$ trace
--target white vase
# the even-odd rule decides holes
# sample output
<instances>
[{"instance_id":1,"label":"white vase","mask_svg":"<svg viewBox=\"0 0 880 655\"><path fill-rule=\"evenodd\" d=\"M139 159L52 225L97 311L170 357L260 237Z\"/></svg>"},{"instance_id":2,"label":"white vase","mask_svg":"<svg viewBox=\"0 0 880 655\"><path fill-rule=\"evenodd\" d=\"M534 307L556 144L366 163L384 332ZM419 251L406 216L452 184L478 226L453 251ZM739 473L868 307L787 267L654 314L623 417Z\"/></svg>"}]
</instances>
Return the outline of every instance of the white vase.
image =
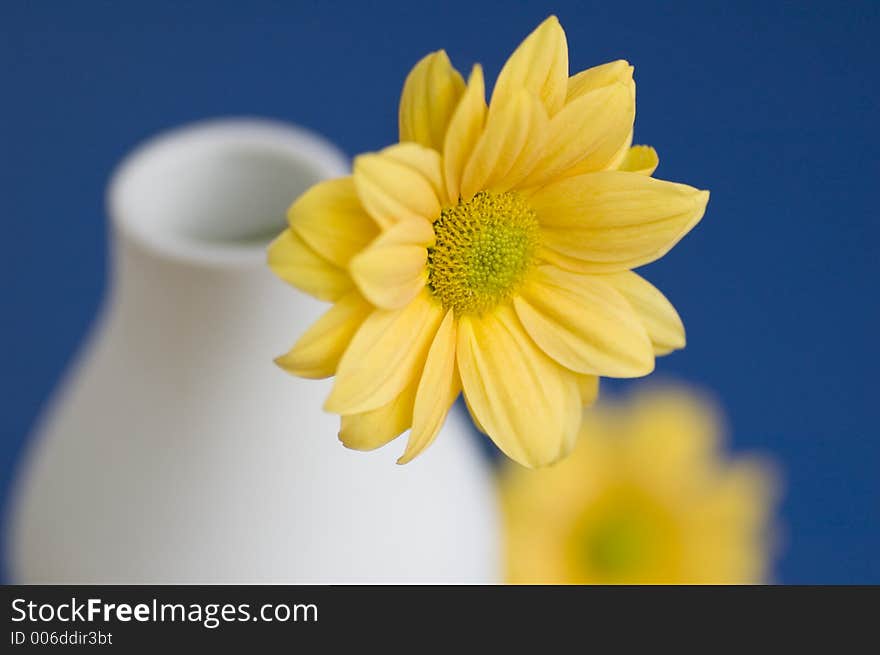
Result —
<instances>
[{"instance_id":1,"label":"white vase","mask_svg":"<svg viewBox=\"0 0 880 655\"><path fill-rule=\"evenodd\" d=\"M432 448L408 466L394 465L404 445L401 441L369 454L347 450L337 441L338 419L320 410L331 382L295 379L272 363L326 307L274 278L265 264L265 245L282 227L289 202L316 180L347 173L348 164L337 150L319 138L292 126L261 120L222 120L180 129L155 139L132 154L115 174L107 199L113 232L111 282L105 306L89 340L34 433L16 485L7 533L8 572L18 583L258 583L493 582L498 574L497 515L490 473L463 415L454 412Z\"/></svg>"}]
</instances>

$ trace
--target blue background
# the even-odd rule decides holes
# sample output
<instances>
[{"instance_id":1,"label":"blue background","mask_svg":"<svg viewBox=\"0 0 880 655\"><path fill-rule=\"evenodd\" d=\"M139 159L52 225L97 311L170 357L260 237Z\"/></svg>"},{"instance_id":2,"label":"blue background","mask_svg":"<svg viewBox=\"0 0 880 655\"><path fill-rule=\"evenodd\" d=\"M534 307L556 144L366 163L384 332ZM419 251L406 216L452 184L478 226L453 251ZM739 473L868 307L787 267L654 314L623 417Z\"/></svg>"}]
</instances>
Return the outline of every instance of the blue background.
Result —
<instances>
[{"instance_id":1,"label":"blue background","mask_svg":"<svg viewBox=\"0 0 880 655\"><path fill-rule=\"evenodd\" d=\"M713 190L706 219L669 256L648 268L648 276L675 302L689 330L688 349L659 361L659 372L705 386L716 394L729 414L735 452L759 449L775 457L785 473L784 552L776 567L776 579L791 583L880 583L880 441L878 437L878 171L878 3L551 2L447 2L335 3L331 2L218 3L3 2L0 12L0 248L2 315L0 322L0 500L6 500L13 469L30 426L96 313L105 282L104 186L113 166L134 144L162 129L204 117L247 114L279 117L320 131L351 154L395 141L397 97L407 71L426 51L445 47L461 71L480 60L492 79L513 47L549 13L558 13L569 36L572 71L624 56L635 64L639 91L636 141L656 145L662 158L658 176Z\"/></svg>"}]
</instances>

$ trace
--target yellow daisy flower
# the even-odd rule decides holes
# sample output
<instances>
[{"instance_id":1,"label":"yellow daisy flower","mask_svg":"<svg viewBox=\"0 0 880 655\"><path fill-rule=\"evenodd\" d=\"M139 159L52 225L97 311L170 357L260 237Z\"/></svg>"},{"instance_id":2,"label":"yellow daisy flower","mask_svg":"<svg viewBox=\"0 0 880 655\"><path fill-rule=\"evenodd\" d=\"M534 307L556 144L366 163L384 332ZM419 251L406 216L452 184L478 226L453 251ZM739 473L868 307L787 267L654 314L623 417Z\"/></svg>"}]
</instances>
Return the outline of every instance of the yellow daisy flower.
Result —
<instances>
[{"instance_id":1,"label":"yellow daisy flower","mask_svg":"<svg viewBox=\"0 0 880 655\"><path fill-rule=\"evenodd\" d=\"M505 63L487 106L482 69L475 65L466 85L442 50L419 61L405 80L399 111L400 144L355 158L352 176L316 184L289 208L289 226L269 248L269 264L278 276L334 306L277 363L293 374L315 378L336 376L324 409L342 415L340 438L347 447L366 450L379 447L412 428L401 463L410 461L432 442L461 389L475 421L512 459L531 467L552 463L572 449L583 407L595 398L599 376L628 377L646 375L654 368L654 356L685 346L680 318L661 292L630 270L661 257L702 218L709 192L651 178L658 160L652 147L631 147L635 97L631 65L619 60L569 77L566 37L556 17L550 17L528 36Z\"/></svg>"},{"instance_id":2,"label":"yellow daisy flower","mask_svg":"<svg viewBox=\"0 0 880 655\"><path fill-rule=\"evenodd\" d=\"M539 472L508 465L501 478L501 492L505 526L506 576L510 583L646 584L651 583L759 583L767 578L769 518L775 496L773 478L765 464L755 459L724 460L719 447L720 423L711 405L691 393L675 389L647 392L622 407L600 404L585 417L580 439L570 458Z\"/></svg>"}]
</instances>

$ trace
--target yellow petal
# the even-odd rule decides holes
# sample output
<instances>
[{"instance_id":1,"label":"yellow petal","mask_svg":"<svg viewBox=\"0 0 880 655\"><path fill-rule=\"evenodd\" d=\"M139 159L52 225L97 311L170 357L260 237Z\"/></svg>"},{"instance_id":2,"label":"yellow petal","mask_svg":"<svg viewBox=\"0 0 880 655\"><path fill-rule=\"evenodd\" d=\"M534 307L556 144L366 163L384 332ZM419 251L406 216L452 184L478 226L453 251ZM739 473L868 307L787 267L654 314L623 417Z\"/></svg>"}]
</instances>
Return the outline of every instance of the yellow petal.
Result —
<instances>
[{"instance_id":1,"label":"yellow petal","mask_svg":"<svg viewBox=\"0 0 880 655\"><path fill-rule=\"evenodd\" d=\"M441 324L430 348L415 398L412 429L405 451L396 463L404 464L412 460L422 452L433 442L444 422L450 408L460 390L460 384L455 369L455 346L457 333L455 320L452 311L448 311Z\"/></svg>"},{"instance_id":2,"label":"yellow petal","mask_svg":"<svg viewBox=\"0 0 880 655\"><path fill-rule=\"evenodd\" d=\"M700 472L709 471L715 465L721 449L722 419L713 402L684 387L663 387L638 393L624 417L625 424L620 427L628 436L629 445L626 454L629 466L656 477L657 482L673 485L680 491L683 480L694 479Z\"/></svg>"},{"instance_id":3,"label":"yellow petal","mask_svg":"<svg viewBox=\"0 0 880 655\"><path fill-rule=\"evenodd\" d=\"M416 383L409 385L391 401L379 408L361 413L341 416L339 440L348 448L364 451L376 449L388 443L411 426Z\"/></svg>"},{"instance_id":4,"label":"yellow petal","mask_svg":"<svg viewBox=\"0 0 880 655\"><path fill-rule=\"evenodd\" d=\"M599 377L592 375L575 375L580 393L583 406L590 406L596 401L599 391Z\"/></svg>"},{"instance_id":5,"label":"yellow petal","mask_svg":"<svg viewBox=\"0 0 880 655\"><path fill-rule=\"evenodd\" d=\"M608 163L604 170L618 170L626 158L632 145L634 133L631 130L626 140L622 143L620 148ZM592 172L590 171L578 171L579 166L576 166L566 172L567 176L575 175L581 172Z\"/></svg>"},{"instance_id":6,"label":"yellow petal","mask_svg":"<svg viewBox=\"0 0 880 655\"><path fill-rule=\"evenodd\" d=\"M445 204L446 194L445 185L443 180L442 159L440 153L434 150L415 143L400 143L388 147L382 150L382 154L419 172L431 185L441 204Z\"/></svg>"},{"instance_id":7,"label":"yellow petal","mask_svg":"<svg viewBox=\"0 0 880 655\"><path fill-rule=\"evenodd\" d=\"M528 282L514 301L516 311L526 331L544 352L562 365L579 373L615 377L638 377L650 373L655 365L651 343L644 327L633 309L620 293L600 277L575 274L550 266L539 266L532 273Z\"/></svg>"},{"instance_id":8,"label":"yellow petal","mask_svg":"<svg viewBox=\"0 0 880 655\"><path fill-rule=\"evenodd\" d=\"M401 142L412 141L441 152L445 135L449 121L464 91L465 86L462 76L453 68L445 51L442 50L429 54L417 63L406 78L399 106L399 136Z\"/></svg>"},{"instance_id":9,"label":"yellow petal","mask_svg":"<svg viewBox=\"0 0 880 655\"><path fill-rule=\"evenodd\" d=\"M283 231L268 247L267 262L272 271L280 278L307 293L321 300L334 301L340 298L353 287L353 282L347 272L322 257L306 244L301 237L288 228Z\"/></svg>"},{"instance_id":10,"label":"yellow petal","mask_svg":"<svg viewBox=\"0 0 880 655\"><path fill-rule=\"evenodd\" d=\"M628 88L634 108L635 105L636 87L633 78L634 68L625 60L618 60L585 70L569 78L566 104L594 90L616 83L622 83ZM603 170L616 170L624 159L632 143L633 134L631 129L629 134ZM594 162L588 161L581 165L577 165L566 171L566 176L599 170L594 167Z\"/></svg>"},{"instance_id":11,"label":"yellow petal","mask_svg":"<svg viewBox=\"0 0 880 655\"><path fill-rule=\"evenodd\" d=\"M625 60L617 60L584 70L568 78L566 102L569 102L589 92L611 84L620 82L628 84L632 81L634 68Z\"/></svg>"},{"instance_id":12,"label":"yellow petal","mask_svg":"<svg viewBox=\"0 0 880 655\"><path fill-rule=\"evenodd\" d=\"M567 43L564 31L555 16L550 16L523 41L506 62L497 79L490 104L490 114L500 111L507 103L514 101L521 90L525 89L542 101L547 113L551 116L561 109L565 101L568 81L568 56Z\"/></svg>"},{"instance_id":13,"label":"yellow petal","mask_svg":"<svg viewBox=\"0 0 880 655\"><path fill-rule=\"evenodd\" d=\"M459 199L461 178L466 164L482 132L486 113L485 90L482 68L478 65L474 65L466 90L450 121L443 147L443 159L447 199L454 205Z\"/></svg>"},{"instance_id":14,"label":"yellow petal","mask_svg":"<svg viewBox=\"0 0 880 655\"><path fill-rule=\"evenodd\" d=\"M654 173L659 163L659 158L655 149L649 146L641 145L637 145L628 149L622 161L618 166L618 170L636 173L649 176Z\"/></svg>"},{"instance_id":15,"label":"yellow petal","mask_svg":"<svg viewBox=\"0 0 880 655\"><path fill-rule=\"evenodd\" d=\"M399 151L392 148L391 152L370 153L358 156L354 161L354 181L360 200L372 218L384 229L400 221L422 218L432 222L440 214L440 204L434 187L431 180L425 176L419 168L402 159Z\"/></svg>"},{"instance_id":16,"label":"yellow petal","mask_svg":"<svg viewBox=\"0 0 880 655\"><path fill-rule=\"evenodd\" d=\"M349 268L353 279L366 298L376 306L387 309L397 309L411 302L425 286L427 279L427 247L433 244L435 236L431 223L421 218L399 222L384 232L371 244L351 260Z\"/></svg>"},{"instance_id":17,"label":"yellow petal","mask_svg":"<svg viewBox=\"0 0 880 655\"><path fill-rule=\"evenodd\" d=\"M539 245L537 251L537 259L541 262L553 265L564 270L578 273L593 274L597 268L595 264L567 256L543 245Z\"/></svg>"},{"instance_id":18,"label":"yellow petal","mask_svg":"<svg viewBox=\"0 0 880 655\"><path fill-rule=\"evenodd\" d=\"M540 155L546 134L548 120L545 109L535 96L525 91L521 91L494 114L489 115L484 129L475 146L462 175L460 194L462 200L468 200L478 191L487 190L503 192L513 187L530 172Z\"/></svg>"},{"instance_id":19,"label":"yellow petal","mask_svg":"<svg viewBox=\"0 0 880 655\"><path fill-rule=\"evenodd\" d=\"M342 414L355 414L378 408L388 403L421 373L429 347L443 316L442 310L425 288L411 303L398 310L376 310L369 316L355 335L338 366L335 383L325 405L327 411Z\"/></svg>"},{"instance_id":20,"label":"yellow petal","mask_svg":"<svg viewBox=\"0 0 880 655\"><path fill-rule=\"evenodd\" d=\"M673 306L660 291L636 273L628 271L604 276L607 281L619 291L632 306L645 328L652 342L655 354L662 355L685 347L685 332L681 319Z\"/></svg>"},{"instance_id":21,"label":"yellow petal","mask_svg":"<svg viewBox=\"0 0 880 655\"><path fill-rule=\"evenodd\" d=\"M576 176L556 181L530 195L529 202L536 211L542 226L542 242L545 247L579 261L583 270L591 272L613 272L634 268L658 259L671 249L703 216L710 192L629 172L607 171Z\"/></svg>"},{"instance_id":22,"label":"yellow petal","mask_svg":"<svg viewBox=\"0 0 880 655\"><path fill-rule=\"evenodd\" d=\"M627 85L616 82L587 93L566 104L562 110L552 118L547 129L547 137L542 155L531 174L522 182L522 186L535 186L544 184L577 166L579 172L604 170L626 142L632 131L635 109L634 100Z\"/></svg>"},{"instance_id":23,"label":"yellow petal","mask_svg":"<svg viewBox=\"0 0 880 655\"><path fill-rule=\"evenodd\" d=\"M576 379L548 357L528 338L510 306L502 306L493 313L477 317L468 315L460 317L457 344L457 360L463 388L468 404L476 419L503 452L524 466L537 467L552 463L569 452L576 438L580 420L581 400Z\"/></svg>"},{"instance_id":24,"label":"yellow petal","mask_svg":"<svg viewBox=\"0 0 880 655\"><path fill-rule=\"evenodd\" d=\"M354 289L344 296L307 330L288 353L274 360L282 369L299 376L309 378L325 378L333 375L344 352L358 328L373 310L372 306Z\"/></svg>"},{"instance_id":25,"label":"yellow petal","mask_svg":"<svg viewBox=\"0 0 880 655\"><path fill-rule=\"evenodd\" d=\"M323 257L340 267L345 267L351 257L373 239L378 233L377 227L363 208L358 197L351 177L322 181L311 187L288 209L288 222L292 229L313 249Z\"/></svg>"},{"instance_id":26,"label":"yellow petal","mask_svg":"<svg viewBox=\"0 0 880 655\"><path fill-rule=\"evenodd\" d=\"M470 419L472 423L481 434L488 435L487 431L480 423L476 416L476 414L469 404L465 395L462 395L463 400L466 407L468 411ZM459 384L461 384L460 379L459 380Z\"/></svg>"}]
</instances>

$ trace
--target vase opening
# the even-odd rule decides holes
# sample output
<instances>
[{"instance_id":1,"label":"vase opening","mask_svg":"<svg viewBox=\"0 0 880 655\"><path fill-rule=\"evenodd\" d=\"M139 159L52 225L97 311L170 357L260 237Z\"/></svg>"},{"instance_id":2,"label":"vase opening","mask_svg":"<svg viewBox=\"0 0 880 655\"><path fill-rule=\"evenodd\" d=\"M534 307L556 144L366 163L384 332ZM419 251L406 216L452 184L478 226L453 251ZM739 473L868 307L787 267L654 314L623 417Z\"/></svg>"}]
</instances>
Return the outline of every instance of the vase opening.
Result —
<instances>
[{"instance_id":1,"label":"vase opening","mask_svg":"<svg viewBox=\"0 0 880 655\"><path fill-rule=\"evenodd\" d=\"M178 129L157 137L138 149L125 160L113 178L108 196L109 213L117 230L159 254L201 263L263 263L267 244L284 229L286 209L304 191L318 180L345 174L348 168L346 159L336 148L316 135L292 126L265 120L234 119L208 122Z\"/></svg>"}]
</instances>

